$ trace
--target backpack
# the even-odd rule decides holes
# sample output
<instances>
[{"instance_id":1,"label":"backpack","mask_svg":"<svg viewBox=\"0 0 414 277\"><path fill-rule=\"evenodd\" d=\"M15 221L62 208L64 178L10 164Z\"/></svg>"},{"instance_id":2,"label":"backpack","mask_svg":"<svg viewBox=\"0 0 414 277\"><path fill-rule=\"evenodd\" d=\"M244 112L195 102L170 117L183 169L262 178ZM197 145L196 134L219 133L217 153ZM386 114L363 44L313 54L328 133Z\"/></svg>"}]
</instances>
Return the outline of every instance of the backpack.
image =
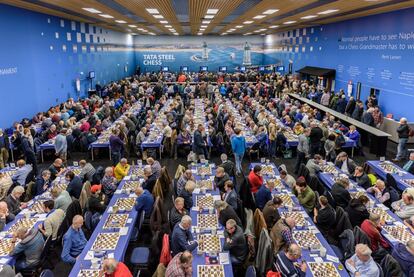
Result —
<instances>
[{"instance_id":1,"label":"backpack","mask_svg":"<svg viewBox=\"0 0 414 277\"><path fill-rule=\"evenodd\" d=\"M342 136L344 135L339 134L335 140L335 144L336 148L342 148L342 147L346 142L344 137Z\"/></svg>"},{"instance_id":2,"label":"backpack","mask_svg":"<svg viewBox=\"0 0 414 277\"><path fill-rule=\"evenodd\" d=\"M413 137L414 135L414 129L410 128L409 127L409 132L408 133L409 137Z\"/></svg>"}]
</instances>

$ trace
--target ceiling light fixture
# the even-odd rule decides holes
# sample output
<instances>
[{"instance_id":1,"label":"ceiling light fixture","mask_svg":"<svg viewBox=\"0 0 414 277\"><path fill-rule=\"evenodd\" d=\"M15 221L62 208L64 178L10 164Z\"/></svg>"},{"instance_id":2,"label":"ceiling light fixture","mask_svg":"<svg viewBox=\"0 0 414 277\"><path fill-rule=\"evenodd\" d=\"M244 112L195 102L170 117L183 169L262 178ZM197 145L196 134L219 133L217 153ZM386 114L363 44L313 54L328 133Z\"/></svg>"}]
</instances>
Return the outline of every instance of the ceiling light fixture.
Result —
<instances>
[{"instance_id":1,"label":"ceiling light fixture","mask_svg":"<svg viewBox=\"0 0 414 277\"><path fill-rule=\"evenodd\" d=\"M168 24L168 21L164 20L160 21L161 24Z\"/></svg>"},{"instance_id":2,"label":"ceiling light fixture","mask_svg":"<svg viewBox=\"0 0 414 277\"><path fill-rule=\"evenodd\" d=\"M159 11L157 9L153 8L146 8L147 12L151 14L159 14Z\"/></svg>"},{"instance_id":3,"label":"ceiling light fixture","mask_svg":"<svg viewBox=\"0 0 414 277\"><path fill-rule=\"evenodd\" d=\"M278 25L273 25L269 26L270 29L277 28L280 26Z\"/></svg>"},{"instance_id":4,"label":"ceiling light fixture","mask_svg":"<svg viewBox=\"0 0 414 277\"><path fill-rule=\"evenodd\" d=\"M172 28L172 26L170 25L165 25L166 28Z\"/></svg>"},{"instance_id":5,"label":"ceiling light fixture","mask_svg":"<svg viewBox=\"0 0 414 277\"><path fill-rule=\"evenodd\" d=\"M129 25L127 26L134 28L138 26L135 25Z\"/></svg>"},{"instance_id":6,"label":"ceiling light fixture","mask_svg":"<svg viewBox=\"0 0 414 277\"><path fill-rule=\"evenodd\" d=\"M153 35L157 35L155 33L151 32L148 34Z\"/></svg>"},{"instance_id":7,"label":"ceiling light fixture","mask_svg":"<svg viewBox=\"0 0 414 277\"><path fill-rule=\"evenodd\" d=\"M304 20L309 19L315 18L318 16L316 15L309 15L307 16L301 17L301 19L306 19Z\"/></svg>"},{"instance_id":8,"label":"ceiling light fixture","mask_svg":"<svg viewBox=\"0 0 414 277\"><path fill-rule=\"evenodd\" d=\"M201 25L200 28L207 28L207 25Z\"/></svg>"},{"instance_id":9,"label":"ceiling light fixture","mask_svg":"<svg viewBox=\"0 0 414 277\"><path fill-rule=\"evenodd\" d=\"M232 32L236 30L237 29L232 28L232 29L227 30L231 32Z\"/></svg>"},{"instance_id":10,"label":"ceiling light fixture","mask_svg":"<svg viewBox=\"0 0 414 277\"><path fill-rule=\"evenodd\" d=\"M113 16L106 14L97 14L100 16L106 18L115 18Z\"/></svg>"},{"instance_id":11,"label":"ceiling light fixture","mask_svg":"<svg viewBox=\"0 0 414 277\"><path fill-rule=\"evenodd\" d=\"M249 33L245 33L244 35L251 35L252 33L250 31Z\"/></svg>"},{"instance_id":12,"label":"ceiling light fixture","mask_svg":"<svg viewBox=\"0 0 414 277\"><path fill-rule=\"evenodd\" d=\"M239 29L237 28L242 28L243 26L242 25L238 25L234 27L236 28Z\"/></svg>"},{"instance_id":13,"label":"ceiling light fixture","mask_svg":"<svg viewBox=\"0 0 414 277\"><path fill-rule=\"evenodd\" d=\"M115 20L115 22L122 24L128 23L126 21L122 20Z\"/></svg>"},{"instance_id":14,"label":"ceiling light fixture","mask_svg":"<svg viewBox=\"0 0 414 277\"><path fill-rule=\"evenodd\" d=\"M208 14L204 16L204 19L210 19L214 18L214 15L210 14Z\"/></svg>"},{"instance_id":15,"label":"ceiling light fixture","mask_svg":"<svg viewBox=\"0 0 414 277\"><path fill-rule=\"evenodd\" d=\"M93 13L97 14L102 13L102 12L96 9L92 8L82 8L82 9L91 13Z\"/></svg>"},{"instance_id":16,"label":"ceiling light fixture","mask_svg":"<svg viewBox=\"0 0 414 277\"><path fill-rule=\"evenodd\" d=\"M292 24L298 22L296 21L287 21L282 24L287 25Z\"/></svg>"},{"instance_id":17,"label":"ceiling light fixture","mask_svg":"<svg viewBox=\"0 0 414 277\"><path fill-rule=\"evenodd\" d=\"M208 9L206 13L207 14L217 14L219 10L217 9Z\"/></svg>"},{"instance_id":18,"label":"ceiling light fixture","mask_svg":"<svg viewBox=\"0 0 414 277\"><path fill-rule=\"evenodd\" d=\"M318 14L323 15L329 14L339 11L339 9L330 9L322 12L318 12Z\"/></svg>"},{"instance_id":19,"label":"ceiling light fixture","mask_svg":"<svg viewBox=\"0 0 414 277\"><path fill-rule=\"evenodd\" d=\"M174 33L174 35L178 36L180 34L178 33Z\"/></svg>"},{"instance_id":20,"label":"ceiling light fixture","mask_svg":"<svg viewBox=\"0 0 414 277\"><path fill-rule=\"evenodd\" d=\"M208 24L212 21L208 20L204 20L203 19L202 24Z\"/></svg>"},{"instance_id":21,"label":"ceiling light fixture","mask_svg":"<svg viewBox=\"0 0 414 277\"><path fill-rule=\"evenodd\" d=\"M204 33L199 32L199 33L196 34L200 36Z\"/></svg>"},{"instance_id":22,"label":"ceiling light fixture","mask_svg":"<svg viewBox=\"0 0 414 277\"><path fill-rule=\"evenodd\" d=\"M261 19L267 16L263 15L258 15L252 18L255 19Z\"/></svg>"},{"instance_id":23,"label":"ceiling light fixture","mask_svg":"<svg viewBox=\"0 0 414 277\"><path fill-rule=\"evenodd\" d=\"M159 14L152 15L155 17L153 18L162 19L165 18L163 16Z\"/></svg>"},{"instance_id":24,"label":"ceiling light fixture","mask_svg":"<svg viewBox=\"0 0 414 277\"><path fill-rule=\"evenodd\" d=\"M255 21L244 21L243 24L250 24L254 22Z\"/></svg>"},{"instance_id":25,"label":"ceiling light fixture","mask_svg":"<svg viewBox=\"0 0 414 277\"><path fill-rule=\"evenodd\" d=\"M278 9L269 9L264 12L262 13L264 14L269 15L274 13L280 10Z\"/></svg>"}]
</instances>

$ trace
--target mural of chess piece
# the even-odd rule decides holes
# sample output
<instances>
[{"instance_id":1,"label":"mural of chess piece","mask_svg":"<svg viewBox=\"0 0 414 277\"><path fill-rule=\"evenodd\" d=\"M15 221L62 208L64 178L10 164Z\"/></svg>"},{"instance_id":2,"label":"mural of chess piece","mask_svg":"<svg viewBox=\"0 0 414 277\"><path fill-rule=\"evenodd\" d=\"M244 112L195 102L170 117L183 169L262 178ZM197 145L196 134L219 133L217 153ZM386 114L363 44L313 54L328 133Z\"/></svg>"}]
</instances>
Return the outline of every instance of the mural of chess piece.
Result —
<instances>
[{"instance_id":1,"label":"mural of chess piece","mask_svg":"<svg viewBox=\"0 0 414 277\"><path fill-rule=\"evenodd\" d=\"M244 48L243 59L243 65L251 65L251 48L248 42L245 42Z\"/></svg>"},{"instance_id":2,"label":"mural of chess piece","mask_svg":"<svg viewBox=\"0 0 414 277\"><path fill-rule=\"evenodd\" d=\"M204 40L203 44L202 57L203 60L208 60L208 51L207 44Z\"/></svg>"}]
</instances>

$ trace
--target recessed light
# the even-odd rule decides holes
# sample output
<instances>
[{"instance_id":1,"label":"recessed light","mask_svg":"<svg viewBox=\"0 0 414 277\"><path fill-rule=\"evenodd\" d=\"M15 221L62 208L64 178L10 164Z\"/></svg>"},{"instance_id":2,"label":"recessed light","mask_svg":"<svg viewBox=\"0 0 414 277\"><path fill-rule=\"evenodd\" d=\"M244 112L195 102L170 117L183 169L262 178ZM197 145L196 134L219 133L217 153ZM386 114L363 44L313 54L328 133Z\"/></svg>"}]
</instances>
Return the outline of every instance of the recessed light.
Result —
<instances>
[{"instance_id":1,"label":"recessed light","mask_svg":"<svg viewBox=\"0 0 414 277\"><path fill-rule=\"evenodd\" d=\"M254 31L253 32L257 33L262 31L260 30L256 30Z\"/></svg>"},{"instance_id":2,"label":"recessed light","mask_svg":"<svg viewBox=\"0 0 414 277\"><path fill-rule=\"evenodd\" d=\"M166 28L172 28L172 26L170 25L165 25Z\"/></svg>"},{"instance_id":3,"label":"recessed light","mask_svg":"<svg viewBox=\"0 0 414 277\"><path fill-rule=\"evenodd\" d=\"M227 30L231 32L232 32L236 30L237 29L232 28L232 29Z\"/></svg>"},{"instance_id":4,"label":"recessed light","mask_svg":"<svg viewBox=\"0 0 414 277\"><path fill-rule=\"evenodd\" d=\"M277 28L280 26L278 25L273 25L269 26L270 29Z\"/></svg>"},{"instance_id":5,"label":"recessed light","mask_svg":"<svg viewBox=\"0 0 414 277\"><path fill-rule=\"evenodd\" d=\"M159 14L155 14L154 16L153 14L154 18L160 19L165 18L163 16Z\"/></svg>"},{"instance_id":6,"label":"recessed light","mask_svg":"<svg viewBox=\"0 0 414 277\"><path fill-rule=\"evenodd\" d=\"M138 26L135 25L129 25L127 26L134 28Z\"/></svg>"},{"instance_id":7,"label":"recessed light","mask_svg":"<svg viewBox=\"0 0 414 277\"><path fill-rule=\"evenodd\" d=\"M318 12L318 14L323 15L329 14L339 11L338 9L330 9L322 12Z\"/></svg>"},{"instance_id":8,"label":"recessed light","mask_svg":"<svg viewBox=\"0 0 414 277\"><path fill-rule=\"evenodd\" d=\"M264 14L269 15L274 13L280 10L278 9L269 9L264 12L262 13Z\"/></svg>"},{"instance_id":9,"label":"recessed light","mask_svg":"<svg viewBox=\"0 0 414 277\"><path fill-rule=\"evenodd\" d=\"M203 34L200 32L196 34L199 35L199 36Z\"/></svg>"},{"instance_id":10,"label":"recessed light","mask_svg":"<svg viewBox=\"0 0 414 277\"><path fill-rule=\"evenodd\" d=\"M212 21L208 20L204 20L203 19L202 24L208 24Z\"/></svg>"},{"instance_id":11,"label":"recessed light","mask_svg":"<svg viewBox=\"0 0 414 277\"><path fill-rule=\"evenodd\" d=\"M122 20L115 20L115 22L122 24L127 23L126 21Z\"/></svg>"},{"instance_id":12,"label":"recessed light","mask_svg":"<svg viewBox=\"0 0 414 277\"><path fill-rule=\"evenodd\" d=\"M129 33L132 35L138 35L135 33Z\"/></svg>"},{"instance_id":13,"label":"recessed light","mask_svg":"<svg viewBox=\"0 0 414 277\"><path fill-rule=\"evenodd\" d=\"M242 28L244 26L242 25L238 25L234 27L236 28L239 29L237 28Z\"/></svg>"},{"instance_id":14,"label":"recessed light","mask_svg":"<svg viewBox=\"0 0 414 277\"><path fill-rule=\"evenodd\" d=\"M142 32L148 32L148 30L144 29L142 29Z\"/></svg>"},{"instance_id":15,"label":"recessed light","mask_svg":"<svg viewBox=\"0 0 414 277\"><path fill-rule=\"evenodd\" d=\"M243 24L250 24L254 22L255 21L244 21Z\"/></svg>"},{"instance_id":16,"label":"recessed light","mask_svg":"<svg viewBox=\"0 0 414 277\"><path fill-rule=\"evenodd\" d=\"M210 19L214 18L214 15L205 15L204 18L206 19Z\"/></svg>"},{"instance_id":17,"label":"recessed light","mask_svg":"<svg viewBox=\"0 0 414 277\"><path fill-rule=\"evenodd\" d=\"M267 16L263 15L258 15L252 18L255 19L261 19Z\"/></svg>"},{"instance_id":18,"label":"recessed light","mask_svg":"<svg viewBox=\"0 0 414 277\"><path fill-rule=\"evenodd\" d=\"M146 9L148 13L153 14L159 14L159 11L157 9L153 8L148 8Z\"/></svg>"},{"instance_id":19,"label":"recessed light","mask_svg":"<svg viewBox=\"0 0 414 277\"><path fill-rule=\"evenodd\" d=\"M208 9L206 13L207 14L217 14L218 13L218 9Z\"/></svg>"},{"instance_id":20,"label":"recessed light","mask_svg":"<svg viewBox=\"0 0 414 277\"><path fill-rule=\"evenodd\" d=\"M170 27L169 31L173 32L177 31L175 29L171 28Z\"/></svg>"},{"instance_id":21,"label":"recessed light","mask_svg":"<svg viewBox=\"0 0 414 277\"><path fill-rule=\"evenodd\" d=\"M178 36L179 34L180 33L175 33L173 34Z\"/></svg>"},{"instance_id":22,"label":"recessed light","mask_svg":"<svg viewBox=\"0 0 414 277\"><path fill-rule=\"evenodd\" d=\"M244 35L251 35L252 33L250 31L249 33L245 33Z\"/></svg>"},{"instance_id":23,"label":"recessed light","mask_svg":"<svg viewBox=\"0 0 414 277\"><path fill-rule=\"evenodd\" d=\"M282 24L287 25L291 24L296 23L296 21L287 21Z\"/></svg>"},{"instance_id":24,"label":"recessed light","mask_svg":"<svg viewBox=\"0 0 414 277\"><path fill-rule=\"evenodd\" d=\"M306 19L304 20L309 19L315 18L318 16L316 15L309 15L307 16L301 17L301 19Z\"/></svg>"},{"instance_id":25,"label":"recessed light","mask_svg":"<svg viewBox=\"0 0 414 277\"><path fill-rule=\"evenodd\" d=\"M168 24L168 21L164 20L160 21L161 24Z\"/></svg>"},{"instance_id":26,"label":"recessed light","mask_svg":"<svg viewBox=\"0 0 414 277\"><path fill-rule=\"evenodd\" d=\"M115 18L113 16L106 14L99 14L99 16L106 18Z\"/></svg>"},{"instance_id":27,"label":"recessed light","mask_svg":"<svg viewBox=\"0 0 414 277\"><path fill-rule=\"evenodd\" d=\"M82 8L82 9L91 13L93 13L98 14L102 12L98 10L93 8Z\"/></svg>"},{"instance_id":28,"label":"recessed light","mask_svg":"<svg viewBox=\"0 0 414 277\"><path fill-rule=\"evenodd\" d=\"M207 25L201 25L200 28L207 28Z\"/></svg>"}]
</instances>

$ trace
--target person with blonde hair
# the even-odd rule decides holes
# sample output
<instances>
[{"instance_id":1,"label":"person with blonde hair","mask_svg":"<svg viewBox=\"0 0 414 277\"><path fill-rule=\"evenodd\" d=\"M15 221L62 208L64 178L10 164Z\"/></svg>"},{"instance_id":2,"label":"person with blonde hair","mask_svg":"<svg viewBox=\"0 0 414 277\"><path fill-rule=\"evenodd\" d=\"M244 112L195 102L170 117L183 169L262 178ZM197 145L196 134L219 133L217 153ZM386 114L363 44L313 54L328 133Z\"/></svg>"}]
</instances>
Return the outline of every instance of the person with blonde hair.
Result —
<instances>
[{"instance_id":1,"label":"person with blonde hair","mask_svg":"<svg viewBox=\"0 0 414 277\"><path fill-rule=\"evenodd\" d=\"M51 189L51 194L52 198L54 201L54 209L62 209L65 213L67 209L72 202L72 199L68 192L59 188L56 186Z\"/></svg>"},{"instance_id":2,"label":"person with blonde hair","mask_svg":"<svg viewBox=\"0 0 414 277\"><path fill-rule=\"evenodd\" d=\"M188 180L184 188L179 196L183 198L184 200L184 207L188 210L190 210L193 205L193 203L192 194L196 186L196 184L194 181Z\"/></svg>"},{"instance_id":3,"label":"person with blonde hair","mask_svg":"<svg viewBox=\"0 0 414 277\"><path fill-rule=\"evenodd\" d=\"M170 226L173 228L176 224L176 223L180 222L181 218L184 216L189 214L188 209L187 211L184 207L184 198L180 197L177 197L174 201L174 207L171 209L170 214Z\"/></svg>"}]
</instances>

